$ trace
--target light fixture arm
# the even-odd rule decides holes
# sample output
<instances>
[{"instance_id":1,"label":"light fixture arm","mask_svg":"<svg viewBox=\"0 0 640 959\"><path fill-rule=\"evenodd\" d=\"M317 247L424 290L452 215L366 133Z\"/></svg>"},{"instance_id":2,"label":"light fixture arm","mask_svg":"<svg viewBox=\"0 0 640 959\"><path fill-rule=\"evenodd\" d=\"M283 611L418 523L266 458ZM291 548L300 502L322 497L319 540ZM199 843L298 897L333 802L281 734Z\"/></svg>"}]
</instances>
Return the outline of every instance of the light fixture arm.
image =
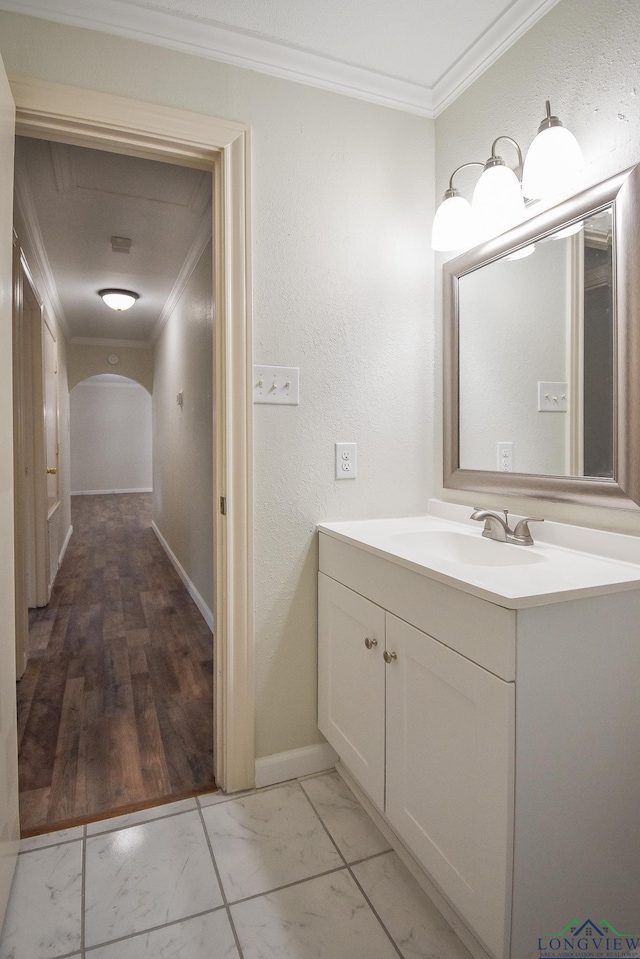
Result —
<instances>
[{"instance_id":1,"label":"light fixture arm","mask_svg":"<svg viewBox=\"0 0 640 959\"><path fill-rule=\"evenodd\" d=\"M454 170L450 177L448 189L445 192L443 199L447 199L461 194L453 187L453 180L457 173L463 169L473 166L479 166L484 169L484 164L478 161L469 161L461 165Z\"/></svg>"},{"instance_id":2,"label":"light fixture arm","mask_svg":"<svg viewBox=\"0 0 640 959\"><path fill-rule=\"evenodd\" d=\"M499 135L493 142L491 149L491 155L486 165L486 169L496 165L504 165L504 160L496 154L496 146L499 140L506 140L514 146L517 152L518 158L518 165L513 169L519 181L522 179L523 163L523 157L521 149L516 140L509 136L505 135Z\"/></svg>"}]
</instances>

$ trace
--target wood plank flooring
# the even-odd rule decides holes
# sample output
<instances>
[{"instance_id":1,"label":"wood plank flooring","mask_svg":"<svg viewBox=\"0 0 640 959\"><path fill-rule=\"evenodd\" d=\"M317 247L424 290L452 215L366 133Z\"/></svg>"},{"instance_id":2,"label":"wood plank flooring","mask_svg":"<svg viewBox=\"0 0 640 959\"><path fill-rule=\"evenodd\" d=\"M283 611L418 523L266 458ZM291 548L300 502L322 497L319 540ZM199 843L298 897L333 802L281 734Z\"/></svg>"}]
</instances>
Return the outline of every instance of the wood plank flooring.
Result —
<instances>
[{"instance_id":1,"label":"wood plank flooring","mask_svg":"<svg viewBox=\"0 0 640 959\"><path fill-rule=\"evenodd\" d=\"M18 682L18 730L21 828L23 836L171 800L213 789L212 635L151 529L151 494L114 494L72 497L72 523L74 531L47 607L30 611L29 661L23 678Z\"/></svg>"}]
</instances>

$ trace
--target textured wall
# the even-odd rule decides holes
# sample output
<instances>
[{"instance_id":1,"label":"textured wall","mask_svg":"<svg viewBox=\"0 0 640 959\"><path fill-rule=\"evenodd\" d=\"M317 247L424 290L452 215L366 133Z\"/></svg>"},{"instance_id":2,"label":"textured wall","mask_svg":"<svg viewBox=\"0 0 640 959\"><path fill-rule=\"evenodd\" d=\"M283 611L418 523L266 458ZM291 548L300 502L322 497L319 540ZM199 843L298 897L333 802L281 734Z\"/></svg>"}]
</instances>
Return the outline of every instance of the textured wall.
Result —
<instances>
[{"instance_id":1,"label":"textured wall","mask_svg":"<svg viewBox=\"0 0 640 959\"><path fill-rule=\"evenodd\" d=\"M105 346L90 344L69 343L67 347L68 379L70 390L88 377L106 373L126 376L140 384L150 393L153 388L153 348L137 348ZM118 356L118 363L114 365L109 363L108 356Z\"/></svg>"},{"instance_id":2,"label":"textured wall","mask_svg":"<svg viewBox=\"0 0 640 959\"><path fill-rule=\"evenodd\" d=\"M544 100L550 98L552 109L579 139L586 161L585 185L597 182L640 161L640 102L637 65L640 58L639 6L637 0L562 0L472 85L436 120L436 194L439 201L452 170L467 160L484 160L489 156L492 142L500 133L513 136L525 150L531 142L544 115ZM640 533L640 514L617 510L600 510L509 498L510 509L583 525ZM437 270L436 286L437 395L441 397L441 271ZM437 415L434 454L436 462L436 483L441 485L441 418ZM477 495L442 491L440 486L435 495L476 506ZM472 170L466 183L463 173L455 183L469 197L477 175ZM488 506L501 506L503 501L484 495L483 500ZM504 156L508 158L509 144L504 144ZM446 257L437 257L438 267Z\"/></svg>"},{"instance_id":3,"label":"textured wall","mask_svg":"<svg viewBox=\"0 0 640 959\"><path fill-rule=\"evenodd\" d=\"M429 233L433 210L433 121L197 57L18 15L1 14L0 49L9 71L246 122L252 127L252 166L254 355L257 362L301 367L301 400L299 408L255 407L255 553L257 756L261 756L320 742L316 718L316 522L324 520L410 514L424 511L431 488L433 435L433 284ZM333 443L342 440L356 440L359 454L359 479L336 484L333 475Z\"/></svg>"},{"instance_id":4,"label":"textured wall","mask_svg":"<svg viewBox=\"0 0 640 959\"><path fill-rule=\"evenodd\" d=\"M176 306L156 342L154 355L153 422L153 515L155 523L210 610L213 610L213 392L213 340L212 249L210 243L202 255ZM179 407L176 398L179 391L183 391L183 405Z\"/></svg>"},{"instance_id":5,"label":"textured wall","mask_svg":"<svg viewBox=\"0 0 640 959\"><path fill-rule=\"evenodd\" d=\"M75 387L70 393L71 477L71 492L150 490L152 485L151 396L142 386L134 383L96 383L88 380Z\"/></svg>"}]
</instances>

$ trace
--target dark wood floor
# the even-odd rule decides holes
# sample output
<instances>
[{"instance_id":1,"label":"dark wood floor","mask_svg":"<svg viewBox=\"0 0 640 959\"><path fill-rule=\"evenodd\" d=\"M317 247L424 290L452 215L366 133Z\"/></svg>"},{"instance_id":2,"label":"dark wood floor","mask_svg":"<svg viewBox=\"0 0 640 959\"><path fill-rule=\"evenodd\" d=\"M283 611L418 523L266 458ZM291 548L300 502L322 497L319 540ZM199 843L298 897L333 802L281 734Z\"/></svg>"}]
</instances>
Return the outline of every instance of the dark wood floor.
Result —
<instances>
[{"instance_id":1,"label":"dark wood floor","mask_svg":"<svg viewBox=\"0 0 640 959\"><path fill-rule=\"evenodd\" d=\"M24 836L105 815L167 801L213 788L212 635L151 530L151 494L115 494L72 498L73 533L48 606L30 612L30 657L26 672L18 684L18 725L21 827Z\"/></svg>"}]
</instances>

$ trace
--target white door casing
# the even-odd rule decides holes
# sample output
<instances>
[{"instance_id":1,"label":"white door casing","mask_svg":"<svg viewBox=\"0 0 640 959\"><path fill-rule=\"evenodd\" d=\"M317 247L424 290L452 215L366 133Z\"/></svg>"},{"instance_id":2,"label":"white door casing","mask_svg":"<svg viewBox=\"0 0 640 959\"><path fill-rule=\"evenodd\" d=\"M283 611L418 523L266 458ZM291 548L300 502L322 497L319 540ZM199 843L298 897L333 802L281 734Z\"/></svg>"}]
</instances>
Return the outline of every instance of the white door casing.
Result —
<instances>
[{"instance_id":1,"label":"white door casing","mask_svg":"<svg viewBox=\"0 0 640 959\"><path fill-rule=\"evenodd\" d=\"M16 133L147 158L159 158L213 172L214 308L216 434L215 439L215 574L214 607L215 631L214 654L214 772L217 784L228 793L253 786L255 774L254 728L252 535L253 519L251 368L249 130L244 124L25 77L13 77L10 83L16 105ZM218 508L223 497L226 509L224 515Z\"/></svg>"},{"instance_id":2,"label":"white door casing","mask_svg":"<svg viewBox=\"0 0 640 959\"><path fill-rule=\"evenodd\" d=\"M5 453L0 459L0 541L3 545L0 555L0 858L0 923L3 918L14 872L19 840L17 753L15 634L14 520L13 481L13 444L12 323L13 172L15 116L13 99L4 69L0 60L0 168L3 172L0 182L0 447Z\"/></svg>"}]
</instances>

